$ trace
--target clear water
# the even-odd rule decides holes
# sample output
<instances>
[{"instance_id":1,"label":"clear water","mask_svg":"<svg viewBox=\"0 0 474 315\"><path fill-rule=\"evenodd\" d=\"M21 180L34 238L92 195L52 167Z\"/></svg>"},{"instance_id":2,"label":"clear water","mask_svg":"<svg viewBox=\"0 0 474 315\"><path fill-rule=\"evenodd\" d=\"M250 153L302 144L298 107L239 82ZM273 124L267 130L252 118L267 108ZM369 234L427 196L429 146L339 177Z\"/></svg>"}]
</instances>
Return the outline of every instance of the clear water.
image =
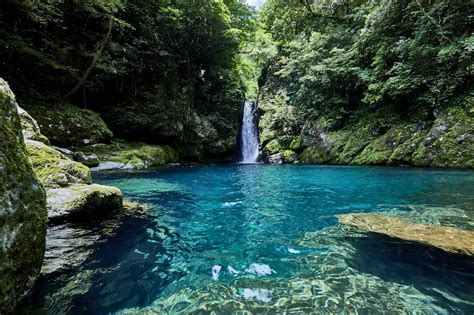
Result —
<instances>
[{"instance_id":1,"label":"clear water","mask_svg":"<svg viewBox=\"0 0 474 315\"><path fill-rule=\"evenodd\" d=\"M298 314L315 313L377 314L386 313L449 314L472 314L474 310L474 259L445 253L430 247L402 242L376 235L366 234L338 225L335 214L357 212L375 212L396 214L408 220L455 226L474 230L474 171L360 167L300 166L291 165L234 165L230 166L184 166L161 169L149 172L96 175L96 182L119 186L127 197L152 205L150 214L143 217L124 218L120 226L109 226L102 221L94 226L64 224L50 233L49 248L68 247L79 262L67 264L43 276L23 305L23 312L72 313L202 313L231 314L242 311L271 314L282 313ZM216 265L222 266L218 280L212 280L212 268ZM260 276L250 273L252 268L270 272ZM240 273L236 274L226 271L229 265ZM54 254L49 254L49 264L54 265ZM68 250L60 250L59 256L67 255Z\"/></svg>"}]
</instances>

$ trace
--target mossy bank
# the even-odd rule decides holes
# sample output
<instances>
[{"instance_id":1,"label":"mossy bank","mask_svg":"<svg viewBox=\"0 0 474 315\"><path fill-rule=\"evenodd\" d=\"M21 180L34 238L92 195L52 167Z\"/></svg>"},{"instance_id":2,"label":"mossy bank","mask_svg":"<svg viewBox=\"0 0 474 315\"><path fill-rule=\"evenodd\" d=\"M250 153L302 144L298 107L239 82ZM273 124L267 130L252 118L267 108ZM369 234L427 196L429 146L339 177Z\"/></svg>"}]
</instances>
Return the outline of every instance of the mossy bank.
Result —
<instances>
[{"instance_id":1,"label":"mossy bank","mask_svg":"<svg viewBox=\"0 0 474 315\"><path fill-rule=\"evenodd\" d=\"M262 153L268 162L320 164L388 165L399 165L431 167L474 168L474 97L459 98L429 111L420 111L413 108L407 113L389 112L382 110L359 109L342 115L336 110L315 111L309 112L292 105L282 90L275 92L266 90L259 98L260 128L262 143Z\"/></svg>"}]
</instances>

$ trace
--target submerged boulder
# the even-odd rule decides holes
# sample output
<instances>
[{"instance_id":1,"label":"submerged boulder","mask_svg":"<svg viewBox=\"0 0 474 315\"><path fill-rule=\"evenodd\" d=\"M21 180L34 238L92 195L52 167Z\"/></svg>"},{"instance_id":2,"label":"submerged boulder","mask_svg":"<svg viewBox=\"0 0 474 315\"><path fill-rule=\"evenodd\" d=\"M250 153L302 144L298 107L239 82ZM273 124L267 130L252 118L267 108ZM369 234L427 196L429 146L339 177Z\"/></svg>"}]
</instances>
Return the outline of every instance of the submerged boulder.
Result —
<instances>
[{"instance_id":1,"label":"submerged boulder","mask_svg":"<svg viewBox=\"0 0 474 315\"><path fill-rule=\"evenodd\" d=\"M0 77L0 215L0 313L12 312L16 304L26 291L31 287L40 271L45 250L45 240L47 221L45 194L43 187L34 172L28 158L24 143L20 120L14 95L5 81Z\"/></svg>"},{"instance_id":2,"label":"submerged boulder","mask_svg":"<svg viewBox=\"0 0 474 315\"><path fill-rule=\"evenodd\" d=\"M391 237L406 241L416 242L436 247L448 252L473 256L474 254L474 231L469 231L454 227L438 226L430 224L409 222L394 216L366 214L345 214L337 216L341 224L349 225L365 231L381 234Z\"/></svg>"},{"instance_id":3,"label":"submerged boulder","mask_svg":"<svg viewBox=\"0 0 474 315\"><path fill-rule=\"evenodd\" d=\"M122 195L121 190L115 187L94 184L88 185L80 184L76 184L63 188L58 188L48 189L47 194L47 198L48 216L51 218L63 217L64 216L82 214L94 214L94 212L101 212L115 210L122 207Z\"/></svg>"}]
</instances>

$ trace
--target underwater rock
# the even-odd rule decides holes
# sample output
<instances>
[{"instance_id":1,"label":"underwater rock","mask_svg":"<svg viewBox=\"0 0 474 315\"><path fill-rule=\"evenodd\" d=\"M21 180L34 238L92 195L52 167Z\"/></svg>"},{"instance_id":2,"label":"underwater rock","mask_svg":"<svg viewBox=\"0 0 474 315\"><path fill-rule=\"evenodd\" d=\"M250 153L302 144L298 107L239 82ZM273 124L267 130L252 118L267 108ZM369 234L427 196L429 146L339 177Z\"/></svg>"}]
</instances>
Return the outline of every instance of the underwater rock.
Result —
<instances>
[{"instance_id":1,"label":"underwater rock","mask_svg":"<svg viewBox=\"0 0 474 315\"><path fill-rule=\"evenodd\" d=\"M231 266L230 265L227 267L227 271L232 274L236 275L240 273L241 272L235 269Z\"/></svg>"},{"instance_id":2,"label":"underwater rock","mask_svg":"<svg viewBox=\"0 0 474 315\"><path fill-rule=\"evenodd\" d=\"M474 231L469 231L454 227L438 226L430 224L420 223L414 223L402 220L395 216L364 214L345 214L341 215L337 215L340 223L352 226L364 231L373 232L406 241L417 242L436 247L448 252L472 256L474 255Z\"/></svg>"},{"instance_id":3,"label":"underwater rock","mask_svg":"<svg viewBox=\"0 0 474 315\"><path fill-rule=\"evenodd\" d=\"M0 200L0 314L13 312L17 303L27 290L31 288L36 279L41 267L45 250L45 239L47 223L45 192L28 159L23 137L20 119L15 98L6 81L0 78Z\"/></svg>"},{"instance_id":4,"label":"underwater rock","mask_svg":"<svg viewBox=\"0 0 474 315\"><path fill-rule=\"evenodd\" d=\"M70 215L85 214L97 212L101 213L104 212L118 209L122 207L122 194L119 188L95 184L87 185L82 185L73 185L63 188L48 189L47 194L47 198L48 216L51 218L56 218Z\"/></svg>"}]
</instances>

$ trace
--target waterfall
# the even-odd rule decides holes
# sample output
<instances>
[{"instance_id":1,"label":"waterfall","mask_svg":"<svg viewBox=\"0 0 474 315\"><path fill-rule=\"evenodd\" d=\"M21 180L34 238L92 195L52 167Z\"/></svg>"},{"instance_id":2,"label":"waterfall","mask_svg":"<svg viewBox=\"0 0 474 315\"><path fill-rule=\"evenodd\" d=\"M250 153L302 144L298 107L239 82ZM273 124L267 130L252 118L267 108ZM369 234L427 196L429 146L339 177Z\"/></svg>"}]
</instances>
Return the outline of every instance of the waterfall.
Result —
<instances>
[{"instance_id":1,"label":"waterfall","mask_svg":"<svg viewBox=\"0 0 474 315\"><path fill-rule=\"evenodd\" d=\"M242 126L241 139L241 151L242 163L253 163L257 162L259 153L259 144L258 131L256 109L256 102L252 100L246 100L245 102L243 118Z\"/></svg>"}]
</instances>

